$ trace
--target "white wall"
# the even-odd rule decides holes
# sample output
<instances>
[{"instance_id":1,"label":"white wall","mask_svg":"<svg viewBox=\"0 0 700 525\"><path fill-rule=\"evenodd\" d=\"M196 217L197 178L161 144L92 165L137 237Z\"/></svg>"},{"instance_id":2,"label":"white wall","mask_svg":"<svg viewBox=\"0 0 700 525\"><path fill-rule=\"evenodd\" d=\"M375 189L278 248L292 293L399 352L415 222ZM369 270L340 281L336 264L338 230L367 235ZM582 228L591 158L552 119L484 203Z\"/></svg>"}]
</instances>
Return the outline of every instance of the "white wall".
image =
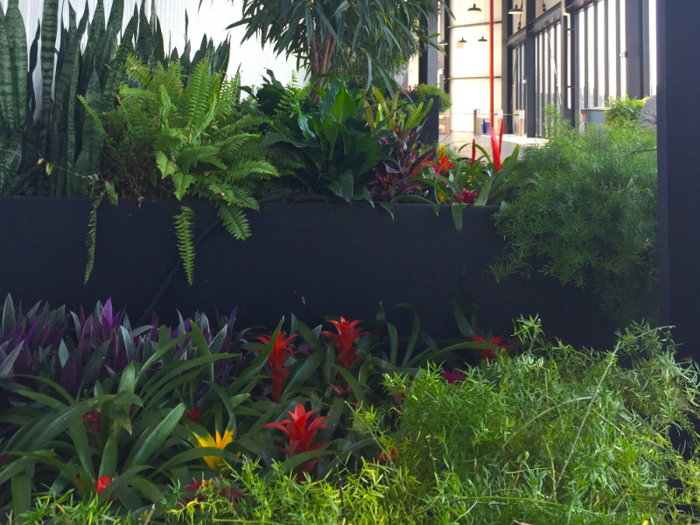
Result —
<instances>
[{"instance_id":1,"label":"white wall","mask_svg":"<svg viewBox=\"0 0 700 525\"><path fill-rule=\"evenodd\" d=\"M223 41L227 36L231 36L232 49L229 67L229 72L234 73L240 64L243 83L249 85L259 85L263 74L269 69L273 70L278 79L284 83L291 80L292 72L296 70L296 63L292 57L288 62L284 56L276 57L270 46L262 50L259 40L251 40L241 45L240 42L244 32L244 27L226 30L227 26L241 18L241 3L230 0L204 0L201 9L198 9L199 0L155 0L156 10L162 25L167 50L170 44L182 52L185 44L185 11L189 12L189 37L195 51L198 47L205 33L217 43ZM43 10L43 0L19 0L19 7L25 20L30 45ZM66 25L68 18L68 1L74 7L79 21L88 3L92 19L97 0L60 0ZM124 25L130 20L136 4L141 5L141 0L125 0L124 17ZM114 0L104 0L106 15L107 16ZM151 0L147 0L146 12L150 15ZM0 0L6 7L7 1Z\"/></svg>"},{"instance_id":2,"label":"white wall","mask_svg":"<svg viewBox=\"0 0 700 525\"><path fill-rule=\"evenodd\" d=\"M451 131L464 132L473 132L474 110L478 109L482 110L482 115L488 114L490 106L489 73L490 60L489 56L490 42L478 42L483 37L489 40L489 2L485 0L453 0L452 10L455 18L451 22L450 43L450 90L452 102L451 115ZM502 26L497 22L494 26L494 74L500 78L502 71ZM502 106L501 87L501 79L496 77L494 92L494 109L497 113ZM497 0L494 4L494 20L499 23L502 18L501 3ZM467 10L475 4L482 9L480 13ZM460 39L467 40L463 47L457 47ZM471 27L453 27L460 25L471 25Z\"/></svg>"}]
</instances>

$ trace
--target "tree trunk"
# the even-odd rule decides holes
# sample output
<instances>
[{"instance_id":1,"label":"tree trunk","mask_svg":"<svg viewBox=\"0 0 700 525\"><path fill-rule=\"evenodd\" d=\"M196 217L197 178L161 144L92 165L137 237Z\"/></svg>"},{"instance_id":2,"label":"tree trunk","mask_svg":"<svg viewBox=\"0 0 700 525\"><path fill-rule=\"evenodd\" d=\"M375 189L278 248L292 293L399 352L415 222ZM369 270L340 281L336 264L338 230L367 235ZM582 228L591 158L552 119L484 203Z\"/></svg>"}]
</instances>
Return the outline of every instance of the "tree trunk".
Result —
<instances>
[{"instance_id":1,"label":"tree trunk","mask_svg":"<svg viewBox=\"0 0 700 525\"><path fill-rule=\"evenodd\" d=\"M317 32L312 38L310 52L310 68L312 76L324 76L329 72L332 65L332 60L336 42L335 38L328 31L323 42ZM316 103L320 103L321 97L314 89L309 97ZM321 89L325 82L325 78L319 78L313 87L316 89Z\"/></svg>"}]
</instances>

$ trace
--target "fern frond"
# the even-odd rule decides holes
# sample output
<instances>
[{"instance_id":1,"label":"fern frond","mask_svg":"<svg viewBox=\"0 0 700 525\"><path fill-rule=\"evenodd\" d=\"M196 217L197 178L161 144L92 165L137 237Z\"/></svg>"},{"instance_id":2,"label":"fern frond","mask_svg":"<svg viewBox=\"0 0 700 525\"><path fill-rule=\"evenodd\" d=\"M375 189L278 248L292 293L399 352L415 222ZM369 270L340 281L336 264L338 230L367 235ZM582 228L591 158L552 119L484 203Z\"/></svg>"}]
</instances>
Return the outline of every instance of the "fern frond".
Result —
<instances>
[{"instance_id":1,"label":"fern frond","mask_svg":"<svg viewBox=\"0 0 700 525\"><path fill-rule=\"evenodd\" d=\"M143 87L148 87L152 79L152 75L150 67L146 65L138 58L134 54L129 53L126 59L126 69L127 77L132 81Z\"/></svg>"},{"instance_id":2,"label":"fern frond","mask_svg":"<svg viewBox=\"0 0 700 525\"><path fill-rule=\"evenodd\" d=\"M240 208L230 205L232 206L219 206L218 213L227 232L239 240L244 240L251 235L248 219Z\"/></svg>"},{"instance_id":3,"label":"fern frond","mask_svg":"<svg viewBox=\"0 0 700 525\"><path fill-rule=\"evenodd\" d=\"M266 178L274 176L278 178L279 174L277 170L273 165L266 161L247 160L243 159L231 166L226 176L227 182L234 183L245 179L254 176Z\"/></svg>"},{"instance_id":4,"label":"fern frond","mask_svg":"<svg viewBox=\"0 0 700 525\"><path fill-rule=\"evenodd\" d=\"M104 191L94 201L89 215L88 226L88 230L86 242L87 250L87 261L84 279L84 283L87 283L91 275L94 265L96 242L97 214L97 210L101 203L104 197Z\"/></svg>"},{"instance_id":5,"label":"fern frond","mask_svg":"<svg viewBox=\"0 0 700 525\"><path fill-rule=\"evenodd\" d=\"M259 205L256 199L253 198L248 190L240 186L234 186L215 178L212 178L208 185L209 189L218 199L223 199L228 205L232 204L241 208L245 208L259 210Z\"/></svg>"},{"instance_id":6,"label":"fern frond","mask_svg":"<svg viewBox=\"0 0 700 525\"><path fill-rule=\"evenodd\" d=\"M181 257L188 282L191 286L193 282L195 253L194 242L194 227L193 220L196 213L190 208L183 205L179 215L174 216L176 234L178 241L178 249Z\"/></svg>"}]
</instances>

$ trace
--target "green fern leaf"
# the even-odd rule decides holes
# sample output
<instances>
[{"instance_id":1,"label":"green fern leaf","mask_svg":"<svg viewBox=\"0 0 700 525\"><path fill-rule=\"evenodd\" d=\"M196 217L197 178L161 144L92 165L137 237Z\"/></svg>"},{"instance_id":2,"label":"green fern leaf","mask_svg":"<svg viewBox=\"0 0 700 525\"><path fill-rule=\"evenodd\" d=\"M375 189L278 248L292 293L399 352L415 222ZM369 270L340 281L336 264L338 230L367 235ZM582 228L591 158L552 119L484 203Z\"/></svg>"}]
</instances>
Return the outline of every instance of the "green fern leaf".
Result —
<instances>
[{"instance_id":1,"label":"green fern leaf","mask_svg":"<svg viewBox=\"0 0 700 525\"><path fill-rule=\"evenodd\" d=\"M178 241L178 248L189 285L193 285L195 252L194 243L194 226L193 221L195 213L192 209L186 206L181 206L181 214L174 216L176 234Z\"/></svg>"},{"instance_id":2,"label":"green fern leaf","mask_svg":"<svg viewBox=\"0 0 700 525\"><path fill-rule=\"evenodd\" d=\"M218 214L222 221L225 228L229 234L240 240L244 240L250 236L251 234L248 220L244 213L241 209L234 206L220 206L218 210Z\"/></svg>"}]
</instances>

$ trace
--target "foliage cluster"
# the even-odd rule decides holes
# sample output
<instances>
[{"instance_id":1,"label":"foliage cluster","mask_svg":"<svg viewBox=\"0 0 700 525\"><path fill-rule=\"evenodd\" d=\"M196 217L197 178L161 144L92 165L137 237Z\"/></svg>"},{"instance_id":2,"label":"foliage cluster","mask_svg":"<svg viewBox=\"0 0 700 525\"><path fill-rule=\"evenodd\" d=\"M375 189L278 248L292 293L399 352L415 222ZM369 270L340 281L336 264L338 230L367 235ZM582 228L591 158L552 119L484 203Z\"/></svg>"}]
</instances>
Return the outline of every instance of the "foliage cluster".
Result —
<instances>
[{"instance_id":1,"label":"foliage cluster","mask_svg":"<svg viewBox=\"0 0 700 525\"><path fill-rule=\"evenodd\" d=\"M103 144L103 137L76 97L84 97L95 110L107 111L115 107L117 92L122 81L126 80L125 67L127 55L134 54L151 67L180 60L186 77L202 59L207 58L213 71L222 71L228 67L230 41L217 46L205 37L192 58L192 45L185 34L186 46L181 54L177 49L166 50L161 26L152 1L150 20L145 14L145 0L136 8L127 25L123 28L124 0L114 0L106 22L104 0L98 0L93 13L86 4L83 17L78 21L72 5L68 6L68 26L59 14L59 0L45 0L42 16L33 39L28 41L23 17L17 0L8 0L6 15L0 3L0 194L27 194L57 196L85 195L94 183ZM35 92L33 77L37 69L42 73L42 85L40 92ZM55 44L60 36L60 45Z\"/></svg>"},{"instance_id":2,"label":"foliage cluster","mask_svg":"<svg viewBox=\"0 0 700 525\"><path fill-rule=\"evenodd\" d=\"M638 123L643 108L647 99L632 99L627 95L623 98L611 98L608 103L609 109L606 110L605 124L618 126L623 125L629 122Z\"/></svg>"},{"instance_id":3,"label":"foliage cluster","mask_svg":"<svg viewBox=\"0 0 700 525\"><path fill-rule=\"evenodd\" d=\"M367 459L322 478L300 477L274 462L269 470L256 460L243 460L216 482L192 487L197 494L185 505L177 494L167 499L168 513L126 518L121 523L211 524L225 522L257 523L364 524L475 524L550 523L591 525L688 524L697 523L699 488L695 451L699 440L694 426L700 391L697 366L674 360L675 348L665 331L638 325L620 335L614 351L593 353L550 342L541 334L539 319L520 320L516 332L524 351L515 356L501 350L489 364L452 374L431 365L410 376L400 373L384 380L397 400L390 408L361 403L353 413L352 426L371 436L379 452L376 460ZM79 517L96 508L97 499L71 504L65 498L57 502L42 498L27 516L28 523L65 523L61 509ZM687 448L681 456L671 442L676 428L684 430ZM114 512L107 512L93 523L114 523ZM399 423L393 428L384 427L388 415ZM235 490L236 498L226 497ZM53 515L57 521L44 520Z\"/></svg>"},{"instance_id":4,"label":"foliage cluster","mask_svg":"<svg viewBox=\"0 0 700 525\"><path fill-rule=\"evenodd\" d=\"M12 508L16 515L29 509L31 498L45 492L62 495L69 490L85 500L95 497L102 503L115 499L122 508L136 513L163 501L166 493L174 491L183 502L191 501L201 486L216 486L218 493L232 498L238 494L216 478L248 459L257 460L268 477L276 460L280 474L290 472L299 479L308 474L321 479L345 465L352 468L377 457L375 441L368 429L352 424L352 412L361 405L389 408L398 401L383 385L383 375L403 372L413 375L430 360L458 361L460 355L499 348L476 338L441 348L422 331L414 310L414 326L406 343L400 348L398 331L380 308L376 320L365 325L337 317L313 329L293 317L287 334L282 331L283 319L273 333L257 337L249 329L234 331L235 314L214 324L202 314L181 321L173 330L153 318L151 325L133 328L125 314L113 312L111 301L97 306L91 315L50 309L40 304L25 312L8 298L3 309L0 345L0 387L4 392L0 409L0 508ZM388 429L393 423L388 415L380 426Z\"/></svg>"},{"instance_id":5,"label":"foliage cluster","mask_svg":"<svg viewBox=\"0 0 700 525\"><path fill-rule=\"evenodd\" d=\"M426 103L427 100L432 97L439 97L440 101L440 112L444 112L450 109L452 105L450 95L440 88L441 87L425 84L418 84L412 88L408 88L407 93L418 103Z\"/></svg>"},{"instance_id":6,"label":"foliage cluster","mask_svg":"<svg viewBox=\"0 0 700 525\"><path fill-rule=\"evenodd\" d=\"M647 130L639 130L633 123L623 126L599 126L583 134L560 126L552 130L548 143L542 147L527 149L516 169L521 176L533 180L534 184L519 187L497 218L497 229L507 240L506 252L493 269L497 278L502 279L515 272L528 276L535 270L556 277L564 284L591 287L608 316L623 323L633 319L655 319L658 273L656 260L657 246L656 205L657 201L656 146L655 135Z\"/></svg>"}]
</instances>

